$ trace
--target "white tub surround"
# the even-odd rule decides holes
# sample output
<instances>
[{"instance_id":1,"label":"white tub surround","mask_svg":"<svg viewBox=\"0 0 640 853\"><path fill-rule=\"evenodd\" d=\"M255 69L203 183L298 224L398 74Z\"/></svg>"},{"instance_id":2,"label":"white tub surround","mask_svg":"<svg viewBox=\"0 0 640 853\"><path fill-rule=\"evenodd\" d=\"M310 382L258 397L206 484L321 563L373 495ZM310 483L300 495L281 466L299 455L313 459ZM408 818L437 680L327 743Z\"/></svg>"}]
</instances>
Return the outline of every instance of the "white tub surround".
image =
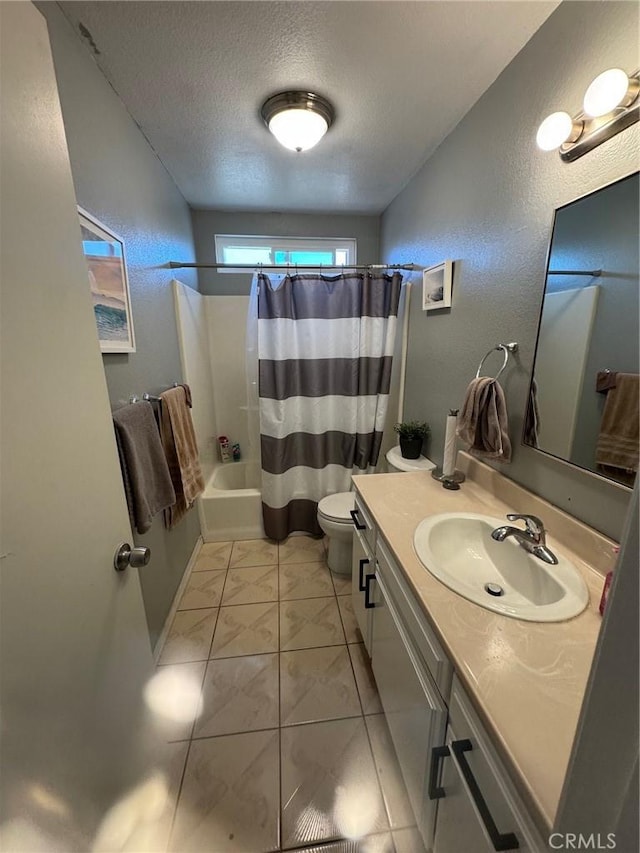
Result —
<instances>
[{"instance_id":1,"label":"white tub surround","mask_svg":"<svg viewBox=\"0 0 640 853\"><path fill-rule=\"evenodd\" d=\"M262 507L260 485L260 472L257 464L248 462L232 462L215 466L206 484L204 493L199 500L199 507L202 535L205 542L251 539L263 538L265 534L262 522Z\"/></svg>"}]
</instances>

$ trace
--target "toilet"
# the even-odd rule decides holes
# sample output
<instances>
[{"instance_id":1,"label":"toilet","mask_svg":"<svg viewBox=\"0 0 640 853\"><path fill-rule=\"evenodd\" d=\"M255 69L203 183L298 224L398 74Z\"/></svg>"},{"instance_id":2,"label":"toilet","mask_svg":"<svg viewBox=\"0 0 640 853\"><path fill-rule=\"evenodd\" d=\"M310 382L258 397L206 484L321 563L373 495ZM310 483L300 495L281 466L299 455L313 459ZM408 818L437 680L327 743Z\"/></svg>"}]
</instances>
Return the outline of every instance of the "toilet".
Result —
<instances>
[{"instance_id":1,"label":"toilet","mask_svg":"<svg viewBox=\"0 0 640 853\"><path fill-rule=\"evenodd\" d=\"M403 457L399 446L395 446L386 452L387 472L391 473L398 472L407 472L430 471L436 467L434 463L429 459L421 455L416 459L407 459Z\"/></svg>"},{"instance_id":2,"label":"toilet","mask_svg":"<svg viewBox=\"0 0 640 853\"><path fill-rule=\"evenodd\" d=\"M350 513L354 508L354 492L342 492L326 496L319 502L317 516L319 525L328 538L328 547L327 562L331 571L341 575L351 575L353 527L353 520Z\"/></svg>"},{"instance_id":3,"label":"toilet","mask_svg":"<svg viewBox=\"0 0 640 853\"><path fill-rule=\"evenodd\" d=\"M354 492L341 492L324 497L318 504L318 523L328 539L328 550L327 561L331 572L342 575L351 575L352 557L353 523L351 512L354 508ZM399 446L395 446L386 453L387 473L429 471L435 468L435 464L422 455L417 459L406 459L402 457Z\"/></svg>"}]
</instances>

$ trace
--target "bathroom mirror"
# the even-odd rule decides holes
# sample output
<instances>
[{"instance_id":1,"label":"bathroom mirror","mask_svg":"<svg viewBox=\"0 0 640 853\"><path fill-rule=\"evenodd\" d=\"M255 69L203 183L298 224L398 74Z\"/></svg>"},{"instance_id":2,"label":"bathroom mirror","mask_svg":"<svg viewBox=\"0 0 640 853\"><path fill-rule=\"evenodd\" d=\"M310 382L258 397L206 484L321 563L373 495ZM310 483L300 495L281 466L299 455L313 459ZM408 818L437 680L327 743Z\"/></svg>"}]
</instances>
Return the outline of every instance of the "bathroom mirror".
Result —
<instances>
[{"instance_id":1,"label":"bathroom mirror","mask_svg":"<svg viewBox=\"0 0 640 853\"><path fill-rule=\"evenodd\" d=\"M639 187L637 172L556 210L549 255L536 351L522 443L630 487L634 484L637 469L639 340Z\"/></svg>"}]
</instances>

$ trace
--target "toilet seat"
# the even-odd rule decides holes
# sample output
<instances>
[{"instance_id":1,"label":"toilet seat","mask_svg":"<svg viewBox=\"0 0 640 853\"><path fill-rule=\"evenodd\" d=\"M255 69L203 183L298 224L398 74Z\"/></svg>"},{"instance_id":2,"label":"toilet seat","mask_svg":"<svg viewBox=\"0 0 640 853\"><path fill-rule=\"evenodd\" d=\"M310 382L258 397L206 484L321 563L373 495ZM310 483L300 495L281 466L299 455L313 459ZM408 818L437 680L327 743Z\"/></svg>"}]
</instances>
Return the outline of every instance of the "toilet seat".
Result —
<instances>
[{"instance_id":1,"label":"toilet seat","mask_svg":"<svg viewBox=\"0 0 640 853\"><path fill-rule=\"evenodd\" d=\"M325 496L318 504L318 513L327 519L337 524L352 524L352 518L349 512L355 508L354 492L343 492Z\"/></svg>"}]
</instances>

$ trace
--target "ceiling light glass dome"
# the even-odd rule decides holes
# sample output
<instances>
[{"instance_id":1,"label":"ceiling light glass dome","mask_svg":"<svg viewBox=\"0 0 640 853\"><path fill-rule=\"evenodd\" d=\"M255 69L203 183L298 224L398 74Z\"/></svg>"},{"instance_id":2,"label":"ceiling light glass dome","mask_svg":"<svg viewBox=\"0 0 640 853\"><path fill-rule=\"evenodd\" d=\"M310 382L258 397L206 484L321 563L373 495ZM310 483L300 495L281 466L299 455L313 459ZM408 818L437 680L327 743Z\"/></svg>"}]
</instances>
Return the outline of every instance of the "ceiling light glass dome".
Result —
<instances>
[{"instance_id":1,"label":"ceiling light glass dome","mask_svg":"<svg viewBox=\"0 0 640 853\"><path fill-rule=\"evenodd\" d=\"M308 150L317 144L327 131L333 122L335 115L332 105L325 99L313 93L301 91L289 91L276 94L268 99L261 108L261 115L266 125L280 143L288 149L299 152Z\"/></svg>"}]
</instances>

